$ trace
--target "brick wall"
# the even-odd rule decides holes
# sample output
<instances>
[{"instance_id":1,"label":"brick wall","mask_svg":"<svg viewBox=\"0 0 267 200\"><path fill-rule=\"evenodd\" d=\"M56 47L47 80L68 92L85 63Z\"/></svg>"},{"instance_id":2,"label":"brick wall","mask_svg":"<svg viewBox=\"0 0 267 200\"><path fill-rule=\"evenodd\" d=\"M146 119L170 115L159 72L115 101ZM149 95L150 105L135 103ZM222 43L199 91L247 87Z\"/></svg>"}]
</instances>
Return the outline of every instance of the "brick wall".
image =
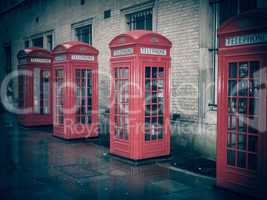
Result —
<instances>
[{"instance_id":1,"label":"brick wall","mask_svg":"<svg viewBox=\"0 0 267 200\"><path fill-rule=\"evenodd\" d=\"M12 41L13 60L14 69L17 63L15 56L19 49L23 48L25 37L47 31L54 30L55 36L55 45L68 40L72 40L71 24L90 18L92 19L93 35L93 46L99 50L99 92L100 114L109 104L109 62L110 52L107 44L118 34L126 31L127 28L124 15L120 9L147 2L147 0L95 0L85 1L85 5L80 5L78 0L48 0L46 1L37 1L29 5L22 6L5 15L0 17L0 21L3 28L0 32L6 27L10 30L7 36L0 38L0 42L4 42L3 39L7 39ZM153 9L154 13L154 30L160 32L172 41L173 45L171 52L172 59L171 78L171 112L180 114L182 119L178 124L181 128L186 126L197 127L196 129L189 129L185 132L173 130L173 134L185 134L189 137L182 137L193 147L200 149L198 143L202 146L206 146L203 142L208 138L215 139L215 131L207 136L206 134L197 134L203 130L198 129L200 121L199 108L199 98L201 93L199 85L200 69L202 64L200 59L201 51L200 43L201 39L200 13L201 9L209 7L208 0L155 0ZM111 9L111 17L104 20L104 10ZM212 147L205 150L214 155L215 141ZM179 139L177 141L178 146L184 144ZM39 22L35 22L38 16ZM198 136L197 142L194 142Z\"/></svg>"}]
</instances>

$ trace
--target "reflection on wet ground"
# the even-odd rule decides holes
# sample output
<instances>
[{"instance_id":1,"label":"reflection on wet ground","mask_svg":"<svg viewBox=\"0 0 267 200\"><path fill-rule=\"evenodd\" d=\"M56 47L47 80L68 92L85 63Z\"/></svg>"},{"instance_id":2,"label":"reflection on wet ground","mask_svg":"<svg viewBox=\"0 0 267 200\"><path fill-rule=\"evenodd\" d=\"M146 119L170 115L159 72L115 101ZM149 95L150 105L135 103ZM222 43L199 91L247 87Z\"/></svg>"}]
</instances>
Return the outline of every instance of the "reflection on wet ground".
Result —
<instances>
[{"instance_id":1,"label":"reflection on wet ground","mask_svg":"<svg viewBox=\"0 0 267 200\"><path fill-rule=\"evenodd\" d=\"M166 200L169 199L188 199L192 200L201 198L219 200L228 199L232 200L240 199L244 200L245 198L233 193L215 188L214 185L214 180L188 174L178 171L172 170L163 164L151 164L139 166L133 166L115 159L108 154L108 148L99 141L102 137L98 139L88 140L66 141L56 138L51 135L51 128L24 128L16 125L14 118L13 116L1 117L0 154L0 193L1 199L48 199L66 200L64 199L99 200L140 199ZM106 140L102 143L106 144Z\"/></svg>"}]
</instances>

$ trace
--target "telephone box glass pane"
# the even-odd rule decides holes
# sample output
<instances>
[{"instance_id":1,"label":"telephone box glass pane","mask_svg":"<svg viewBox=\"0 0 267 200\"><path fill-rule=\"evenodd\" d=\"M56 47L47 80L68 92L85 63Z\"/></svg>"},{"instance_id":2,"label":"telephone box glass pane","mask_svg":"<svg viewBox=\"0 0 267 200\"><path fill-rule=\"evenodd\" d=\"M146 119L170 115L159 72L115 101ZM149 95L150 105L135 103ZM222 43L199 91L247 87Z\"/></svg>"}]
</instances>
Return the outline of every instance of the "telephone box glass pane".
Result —
<instances>
[{"instance_id":1,"label":"telephone box glass pane","mask_svg":"<svg viewBox=\"0 0 267 200\"><path fill-rule=\"evenodd\" d=\"M49 114L50 110L50 71L48 70L42 70L39 68L35 68L33 71L33 91L34 109L34 113L39 114Z\"/></svg>"},{"instance_id":2,"label":"telephone box glass pane","mask_svg":"<svg viewBox=\"0 0 267 200\"><path fill-rule=\"evenodd\" d=\"M34 68L33 73L33 109L34 113L35 113L39 114L40 112L40 79L41 81L40 76L40 68Z\"/></svg>"},{"instance_id":3,"label":"telephone box glass pane","mask_svg":"<svg viewBox=\"0 0 267 200\"><path fill-rule=\"evenodd\" d=\"M244 152L239 151L238 153L237 166L241 168L246 168L246 153Z\"/></svg>"},{"instance_id":4,"label":"telephone box glass pane","mask_svg":"<svg viewBox=\"0 0 267 200\"><path fill-rule=\"evenodd\" d=\"M235 148L236 146L236 136L235 132L228 132L227 143L227 147L231 148Z\"/></svg>"},{"instance_id":5,"label":"telephone box glass pane","mask_svg":"<svg viewBox=\"0 0 267 200\"><path fill-rule=\"evenodd\" d=\"M56 77L55 76L56 82L56 124L63 124L64 120L63 110L64 106L63 101L64 101L63 90L64 74L64 70L62 69L56 69L55 73Z\"/></svg>"},{"instance_id":6,"label":"telephone box glass pane","mask_svg":"<svg viewBox=\"0 0 267 200\"><path fill-rule=\"evenodd\" d=\"M256 152L257 150L257 137L252 135L251 134L248 138L248 150L252 152Z\"/></svg>"},{"instance_id":7,"label":"telephone box glass pane","mask_svg":"<svg viewBox=\"0 0 267 200\"><path fill-rule=\"evenodd\" d=\"M238 104L238 112L241 113L246 114L247 112L248 105L247 100L249 99L244 98L240 98Z\"/></svg>"},{"instance_id":8,"label":"telephone box glass pane","mask_svg":"<svg viewBox=\"0 0 267 200\"><path fill-rule=\"evenodd\" d=\"M163 129L164 121L163 113L164 97L164 69L163 67L153 66L146 66L145 69L145 123L144 140L147 141L154 140L163 139L164 135Z\"/></svg>"},{"instance_id":9,"label":"telephone box glass pane","mask_svg":"<svg viewBox=\"0 0 267 200\"><path fill-rule=\"evenodd\" d=\"M114 83L114 98L115 102L114 107L115 107L114 111L115 123L115 137L119 138L120 139L128 140L128 122L129 102L128 103L129 95L129 85L128 80L129 82L128 74L129 76L128 68L126 67L117 67L114 72L115 76Z\"/></svg>"},{"instance_id":10,"label":"telephone box glass pane","mask_svg":"<svg viewBox=\"0 0 267 200\"><path fill-rule=\"evenodd\" d=\"M236 161L236 157L235 152L234 150L227 150L227 164L230 165L234 166Z\"/></svg>"},{"instance_id":11,"label":"telephone box glass pane","mask_svg":"<svg viewBox=\"0 0 267 200\"><path fill-rule=\"evenodd\" d=\"M230 63L229 66L229 78L237 78L237 64L235 63Z\"/></svg>"},{"instance_id":12,"label":"telephone box glass pane","mask_svg":"<svg viewBox=\"0 0 267 200\"><path fill-rule=\"evenodd\" d=\"M260 63L257 61L252 61L254 62L250 62L250 78L259 78L259 76L260 70L259 72L260 68Z\"/></svg>"},{"instance_id":13,"label":"telephone box glass pane","mask_svg":"<svg viewBox=\"0 0 267 200\"><path fill-rule=\"evenodd\" d=\"M234 98L228 98L228 113L235 113L237 108L236 101L236 99Z\"/></svg>"},{"instance_id":14,"label":"telephone box glass pane","mask_svg":"<svg viewBox=\"0 0 267 200\"><path fill-rule=\"evenodd\" d=\"M253 154L248 154L248 169L256 171L254 170L257 170L257 155Z\"/></svg>"},{"instance_id":15,"label":"telephone box glass pane","mask_svg":"<svg viewBox=\"0 0 267 200\"><path fill-rule=\"evenodd\" d=\"M236 96L237 92L237 81L235 80L229 80L228 83L228 96Z\"/></svg>"},{"instance_id":16,"label":"telephone box glass pane","mask_svg":"<svg viewBox=\"0 0 267 200\"><path fill-rule=\"evenodd\" d=\"M248 89L249 87L248 82L249 84L248 80L240 80L238 84L238 95L241 96L248 96Z\"/></svg>"},{"instance_id":17,"label":"telephone box glass pane","mask_svg":"<svg viewBox=\"0 0 267 200\"><path fill-rule=\"evenodd\" d=\"M242 150L246 150L246 146L247 142L246 135L244 134L239 133L238 138L238 149Z\"/></svg>"},{"instance_id":18,"label":"telephone box glass pane","mask_svg":"<svg viewBox=\"0 0 267 200\"><path fill-rule=\"evenodd\" d=\"M239 78L247 78L248 76L248 63L247 62L243 62L239 64Z\"/></svg>"},{"instance_id":19,"label":"telephone box glass pane","mask_svg":"<svg viewBox=\"0 0 267 200\"><path fill-rule=\"evenodd\" d=\"M46 70L43 70L42 73L42 80L41 85L42 83L41 97L42 95L41 108L42 112L41 113L45 114L49 114L50 112L50 71Z\"/></svg>"},{"instance_id":20,"label":"telephone box glass pane","mask_svg":"<svg viewBox=\"0 0 267 200\"><path fill-rule=\"evenodd\" d=\"M257 155L258 129L259 103L259 75L260 63L257 61L249 61L247 62L233 63L229 63L228 68L228 121L227 144L227 164L233 166L240 168L243 168L251 170L256 170L257 166Z\"/></svg>"},{"instance_id":21,"label":"telephone box glass pane","mask_svg":"<svg viewBox=\"0 0 267 200\"><path fill-rule=\"evenodd\" d=\"M86 69L77 69L75 70L76 90L76 115L75 119L76 123L85 124L91 124L92 120L92 115L91 117L92 109L92 79L91 81L92 75L92 70Z\"/></svg>"},{"instance_id":22,"label":"telephone box glass pane","mask_svg":"<svg viewBox=\"0 0 267 200\"><path fill-rule=\"evenodd\" d=\"M26 99L27 85L27 81L26 76L22 75L21 74L18 78L18 85L19 89L18 90L19 100L18 104L21 109L25 108L26 104L25 106Z\"/></svg>"},{"instance_id":23,"label":"telephone box glass pane","mask_svg":"<svg viewBox=\"0 0 267 200\"><path fill-rule=\"evenodd\" d=\"M258 80L250 80L249 83L249 96L256 97L258 97L259 93L260 85Z\"/></svg>"}]
</instances>

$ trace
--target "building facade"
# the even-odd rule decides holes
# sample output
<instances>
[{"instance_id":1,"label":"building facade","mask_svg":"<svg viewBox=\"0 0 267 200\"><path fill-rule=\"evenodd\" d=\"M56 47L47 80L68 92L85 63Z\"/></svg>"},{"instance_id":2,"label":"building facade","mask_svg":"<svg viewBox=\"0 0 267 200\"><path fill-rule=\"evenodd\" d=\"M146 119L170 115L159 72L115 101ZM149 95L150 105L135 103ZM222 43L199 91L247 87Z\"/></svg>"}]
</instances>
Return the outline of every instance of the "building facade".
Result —
<instances>
[{"instance_id":1,"label":"building facade","mask_svg":"<svg viewBox=\"0 0 267 200\"><path fill-rule=\"evenodd\" d=\"M137 29L153 30L166 36L173 44L171 52L171 95L172 131L174 147L186 147L199 152L208 157L215 159L216 123L216 106L217 100L216 95L217 57L217 29L224 21L233 16L251 9L266 8L267 4L265 0L165 0L59 0L28 0L20 1L16 0L9 4L2 0L0 6L0 22L1 26L0 33L0 55L1 59L0 80L3 80L7 73L17 68L17 62L16 55L19 50L28 47L42 47L50 50L56 45L69 40L80 40L91 44L99 50L99 91L100 121L104 122L103 113L109 109L109 65L110 51L108 47L109 42L117 35L126 31ZM14 91L14 99L17 100L17 81L13 83Z\"/></svg>"}]
</instances>

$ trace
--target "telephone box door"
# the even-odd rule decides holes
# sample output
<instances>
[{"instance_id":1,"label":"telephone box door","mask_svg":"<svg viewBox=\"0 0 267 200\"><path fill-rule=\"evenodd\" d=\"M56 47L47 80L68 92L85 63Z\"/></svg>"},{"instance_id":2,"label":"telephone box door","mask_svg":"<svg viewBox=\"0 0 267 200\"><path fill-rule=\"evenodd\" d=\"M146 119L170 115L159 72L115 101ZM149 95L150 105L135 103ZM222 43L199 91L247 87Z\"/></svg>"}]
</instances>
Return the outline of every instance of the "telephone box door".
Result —
<instances>
[{"instance_id":1,"label":"telephone box door","mask_svg":"<svg viewBox=\"0 0 267 200\"><path fill-rule=\"evenodd\" d=\"M166 114L169 113L169 106L168 85L169 81L168 77L169 71L168 67L166 67L166 63L163 62L159 63L150 63L146 62L143 66L145 77L144 75L145 83L144 87L145 95L145 117L144 122L145 120L144 139L144 147L149 153L149 148L154 147L160 150L164 149L167 153L169 150L169 140L165 139L170 137L169 134L168 123L170 122L167 121L168 117Z\"/></svg>"},{"instance_id":2,"label":"telephone box door","mask_svg":"<svg viewBox=\"0 0 267 200\"><path fill-rule=\"evenodd\" d=\"M129 92L130 70L130 63L126 62L124 63L117 63L112 66L112 74L113 82L112 80L111 99L114 102L111 102L112 107L111 108L111 140L114 142L111 142L111 152L115 151L119 151L125 156L129 157L129 125L128 127L129 121Z\"/></svg>"},{"instance_id":3,"label":"telephone box door","mask_svg":"<svg viewBox=\"0 0 267 200\"><path fill-rule=\"evenodd\" d=\"M250 188L246 191L257 191L262 189L263 178L266 174L264 161L265 162L266 153L264 149L266 144L266 90L265 86L266 82L266 64L263 56L230 56L224 59L223 64L224 75L222 88L226 88L223 93L223 97L221 101L224 102L221 113L224 117L220 127L222 130L218 136L219 138L219 143L220 151L223 155L222 163L218 163L225 166L222 168L218 166L219 169L223 169L223 174L219 179L225 179L229 183L229 187L234 187L231 183L237 183L243 186L243 188Z\"/></svg>"}]
</instances>

